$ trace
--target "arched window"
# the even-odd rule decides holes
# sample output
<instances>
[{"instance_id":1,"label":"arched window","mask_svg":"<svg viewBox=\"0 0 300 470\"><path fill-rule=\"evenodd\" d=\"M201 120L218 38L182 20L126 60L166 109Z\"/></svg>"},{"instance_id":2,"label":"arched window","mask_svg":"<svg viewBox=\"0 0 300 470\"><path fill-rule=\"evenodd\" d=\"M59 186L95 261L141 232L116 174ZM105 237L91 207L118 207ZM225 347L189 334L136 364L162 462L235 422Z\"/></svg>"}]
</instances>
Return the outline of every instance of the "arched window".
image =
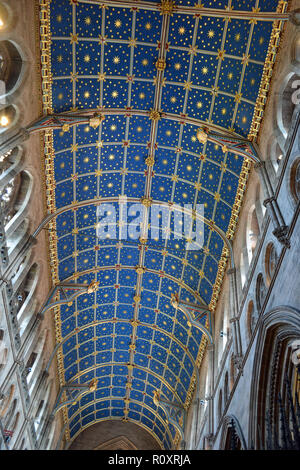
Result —
<instances>
[{"instance_id":1,"label":"arched window","mask_svg":"<svg viewBox=\"0 0 300 470\"><path fill-rule=\"evenodd\" d=\"M270 243L267 247L266 251L265 262L266 281L268 286L270 285L272 277L273 277L276 267L278 259L278 256L275 247L273 243Z\"/></svg>"},{"instance_id":2,"label":"arched window","mask_svg":"<svg viewBox=\"0 0 300 470\"><path fill-rule=\"evenodd\" d=\"M263 275L260 273L257 278L256 287L256 298L257 310L259 313L264 302L267 292L267 288L264 281Z\"/></svg>"},{"instance_id":3,"label":"arched window","mask_svg":"<svg viewBox=\"0 0 300 470\"><path fill-rule=\"evenodd\" d=\"M0 339L0 372L4 369L7 363L8 351L7 347L6 347L4 342L3 339ZM3 330L0 330L0 334L3 334Z\"/></svg>"},{"instance_id":4,"label":"arched window","mask_svg":"<svg viewBox=\"0 0 300 470\"><path fill-rule=\"evenodd\" d=\"M243 253L241 253L240 258L240 269L241 281L242 289L246 281L246 276L247 272L246 271L246 267L245 258Z\"/></svg>"},{"instance_id":5,"label":"arched window","mask_svg":"<svg viewBox=\"0 0 300 470\"><path fill-rule=\"evenodd\" d=\"M229 397L229 389L228 376L228 372L225 373L224 386L224 404L225 406L227 402Z\"/></svg>"},{"instance_id":6,"label":"arched window","mask_svg":"<svg viewBox=\"0 0 300 470\"><path fill-rule=\"evenodd\" d=\"M284 158L283 153L278 143L277 143L273 153L272 158L273 165L275 172L277 172Z\"/></svg>"},{"instance_id":7,"label":"arched window","mask_svg":"<svg viewBox=\"0 0 300 470\"><path fill-rule=\"evenodd\" d=\"M219 391L218 404L218 421L220 421L222 416L223 407L222 390Z\"/></svg>"},{"instance_id":8,"label":"arched window","mask_svg":"<svg viewBox=\"0 0 300 470\"><path fill-rule=\"evenodd\" d=\"M248 218L247 235L247 248L249 265L251 261L257 244L258 239L260 235L260 229L257 214L255 205L254 204L250 210Z\"/></svg>"},{"instance_id":9,"label":"arched window","mask_svg":"<svg viewBox=\"0 0 300 470\"><path fill-rule=\"evenodd\" d=\"M16 46L10 41L1 41L0 44L0 97L2 97L13 91L16 87L20 77L22 68L22 59L18 51Z\"/></svg>"},{"instance_id":10,"label":"arched window","mask_svg":"<svg viewBox=\"0 0 300 470\"><path fill-rule=\"evenodd\" d=\"M234 385L236 377L236 367L234 359L234 357L232 354L230 361L230 393Z\"/></svg>"},{"instance_id":11,"label":"arched window","mask_svg":"<svg viewBox=\"0 0 300 470\"><path fill-rule=\"evenodd\" d=\"M2 107L0 110L0 134L4 132L11 127L12 127L16 124L17 118L17 112L15 106L11 105L10 106Z\"/></svg>"},{"instance_id":12,"label":"arched window","mask_svg":"<svg viewBox=\"0 0 300 470\"><path fill-rule=\"evenodd\" d=\"M43 353L46 342L47 335L49 330L44 330L42 334L39 338L37 343L33 349L28 359L26 366L28 374L27 377L27 382L29 389L29 393L31 394L37 382L37 380L42 368Z\"/></svg>"},{"instance_id":13,"label":"arched window","mask_svg":"<svg viewBox=\"0 0 300 470\"><path fill-rule=\"evenodd\" d=\"M8 392L6 394L5 392L3 396L0 400L0 416L1 418L5 417L11 402L14 395L15 390L15 386L13 385L11 385Z\"/></svg>"},{"instance_id":14,"label":"arched window","mask_svg":"<svg viewBox=\"0 0 300 470\"><path fill-rule=\"evenodd\" d=\"M18 198L18 194L20 190L21 182L21 176L19 173L16 177L12 178L0 192L0 198L1 210L4 217L4 225L6 226L15 214L16 212L15 203Z\"/></svg>"},{"instance_id":15,"label":"arched window","mask_svg":"<svg viewBox=\"0 0 300 470\"><path fill-rule=\"evenodd\" d=\"M231 420L230 424L227 429L227 434L225 440L225 444L224 449L227 450L241 450L242 448L241 442L239 437L237 434L235 424L233 420Z\"/></svg>"},{"instance_id":16,"label":"arched window","mask_svg":"<svg viewBox=\"0 0 300 470\"><path fill-rule=\"evenodd\" d=\"M11 431L11 427L13 423L13 419L15 414L17 403L17 399L14 399L10 407L4 420L4 429L10 431Z\"/></svg>"},{"instance_id":17,"label":"arched window","mask_svg":"<svg viewBox=\"0 0 300 470\"><path fill-rule=\"evenodd\" d=\"M293 165L291 170L290 183L291 192L296 204L300 199L300 158L297 158Z\"/></svg>"},{"instance_id":18,"label":"arched window","mask_svg":"<svg viewBox=\"0 0 300 470\"><path fill-rule=\"evenodd\" d=\"M20 285L15 295L17 304L18 311L17 316L20 329L21 338L30 320L36 309L37 302L34 298L34 293L36 289L38 281L38 265L35 263L30 269L27 274L23 281Z\"/></svg>"},{"instance_id":19,"label":"arched window","mask_svg":"<svg viewBox=\"0 0 300 470\"><path fill-rule=\"evenodd\" d=\"M34 419L34 425L37 437L38 438L39 438L42 431L45 420L49 406L49 399L52 383L53 382L49 382L47 386L47 389L41 395L42 397L39 403Z\"/></svg>"},{"instance_id":20,"label":"arched window","mask_svg":"<svg viewBox=\"0 0 300 470\"><path fill-rule=\"evenodd\" d=\"M31 175L26 171L22 171L18 177L18 185L15 181L14 186L15 189L13 193L14 195L10 197L12 190L10 192L9 197L9 201L7 209L7 217L5 229L6 231L6 236L8 237L12 235L24 218L28 210L29 201L30 199L33 187L33 181Z\"/></svg>"},{"instance_id":21,"label":"arched window","mask_svg":"<svg viewBox=\"0 0 300 470\"><path fill-rule=\"evenodd\" d=\"M252 300L250 300L247 310L247 327L248 339L250 340L252 336L255 326L257 322L257 316L255 312L254 304Z\"/></svg>"},{"instance_id":22,"label":"arched window","mask_svg":"<svg viewBox=\"0 0 300 470\"><path fill-rule=\"evenodd\" d=\"M278 307L264 315L259 333L254 361L254 367L250 400L253 411L250 418L249 440L257 450L283 450L294 449L300 450L300 443L294 430L300 427L300 419L298 415L299 406L300 384L299 367L300 337L299 333L300 329L299 312L289 307Z\"/></svg>"},{"instance_id":23,"label":"arched window","mask_svg":"<svg viewBox=\"0 0 300 470\"><path fill-rule=\"evenodd\" d=\"M10 24L12 17L11 13L3 3L1 1L0 6L0 31L1 33L7 29L7 28Z\"/></svg>"},{"instance_id":24,"label":"arched window","mask_svg":"<svg viewBox=\"0 0 300 470\"><path fill-rule=\"evenodd\" d=\"M224 351L227 343L229 334L228 321L228 299L229 298L225 297L222 302L223 308L221 324L219 334L219 339L217 343L217 348L216 355L217 353L218 364L219 364L223 356Z\"/></svg>"},{"instance_id":25,"label":"arched window","mask_svg":"<svg viewBox=\"0 0 300 470\"><path fill-rule=\"evenodd\" d=\"M23 152L21 147L16 147L11 150L0 156L0 187L1 189L15 177L19 171L21 167L23 158Z\"/></svg>"},{"instance_id":26,"label":"arched window","mask_svg":"<svg viewBox=\"0 0 300 470\"><path fill-rule=\"evenodd\" d=\"M280 105L279 103L278 122L279 128L282 133L284 138L286 139L289 131L292 120L293 115L296 104L294 97L296 90L294 86L295 82L299 81L300 77L293 73L286 78L285 82L286 84L284 89L280 92L281 100Z\"/></svg>"}]
</instances>

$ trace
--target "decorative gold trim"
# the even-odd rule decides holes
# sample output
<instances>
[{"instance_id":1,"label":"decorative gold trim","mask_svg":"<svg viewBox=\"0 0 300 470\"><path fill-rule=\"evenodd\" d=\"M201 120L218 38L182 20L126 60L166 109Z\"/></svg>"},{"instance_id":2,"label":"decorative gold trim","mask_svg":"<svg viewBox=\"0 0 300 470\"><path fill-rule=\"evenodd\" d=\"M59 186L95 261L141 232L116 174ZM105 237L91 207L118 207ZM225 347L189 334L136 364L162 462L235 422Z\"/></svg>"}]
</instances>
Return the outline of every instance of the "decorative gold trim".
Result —
<instances>
[{"instance_id":1,"label":"decorative gold trim","mask_svg":"<svg viewBox=\"0 0 300 470\"><path fill-rule=\"evenodd\" d=\"M43 90L43 114L50 114L53 112L52 105L52 86L51 63L51 43L50 20L50 0L40 0L40 40L41 62L42 92ZM55 197L54 157L53 136L53 131L46 131L44 135L44 143L41 158L44 162L46 179L46 197L48 213L52 213L56 212ZM55 285L59 283L58 270L58 265L56 225L55 219L49 223L49 229L48 233L49 243L50 266L52 279L52 284ZM59 384L61 388L65 384L64 375L63 355L60 349L57 354L57 364ZM60 308L56 307L54 310L55 328L56 342L59 343L62 341L61 329ZM63 422L66 426L68 422L67 410L65 406L62 410L63 418ZM70 438L70 431L68 426L65 434L68 441Z\"/></svg>"},{"instance_id":2,"label":"decorative gold trim","mask_svg":"<svg viewBox=\"0 0 300 470\"><path fill-rule=\"evenodd\" d=\"M158 71L164 71L166 67L166 60L163 58L159 58L156 62L155 66Z\"/></svg>"},{"instance_id":3,"label":"decorative gold trim","mask_svg":"<svg viewBox=\"0 0 300 470\"><path fill-rule=\"evenodd\" d=\"M265 63L258 97L256 103L252 122L248 138L253 141L257 137L264 114L264 112L269 92L273 69L280 42L282 32L286 22L281 20L276 20L273 24L272 32ZM288 1L280 0L276 12L279 13L286 13L288 6Z\"/></svg>"}]
</instances>

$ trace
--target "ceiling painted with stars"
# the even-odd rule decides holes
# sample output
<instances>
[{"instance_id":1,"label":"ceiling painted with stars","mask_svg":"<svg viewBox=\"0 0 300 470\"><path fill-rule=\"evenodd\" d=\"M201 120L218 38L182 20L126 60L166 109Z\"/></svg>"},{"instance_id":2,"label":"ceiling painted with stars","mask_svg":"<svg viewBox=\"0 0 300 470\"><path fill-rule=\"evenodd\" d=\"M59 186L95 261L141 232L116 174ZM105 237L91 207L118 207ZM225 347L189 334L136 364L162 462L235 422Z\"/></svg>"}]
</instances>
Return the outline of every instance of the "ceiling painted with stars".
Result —
<instances>
[{"instance_id":1,"label":"ceiling painted with stars","mask_svg":"<svg viewBox=\"0 0 300 470\"><path fill-rule=\"evenodd\" d=\"M85 110L112 110L96 128L79 124L66 131L54 130L48 142L52 158L54 197L48 200L48 210L52 212L66 206L71 207L57 217L50 255L54 261L53 281L99 282L98 292L80 296L71 305L63 305L56 314L59 341L65 339L59 358L61 382L85 383L98 378L97 390L86 394L76 403L64 409L68 439L76 437L81 430L98 421L112 419L129 420L147 429L166 450L172 448L176 432L175 427L166 424L166 415L153 403L153 392L159 389L163 398L186 406L191 396L191 380L198 357L203 333L188 324L187 317L171 306L171 294L177 293L182 301L209 304L218 292L216 283L224 242L213 225L226 234L234 217L244 159L209 142L202 144L197 139L198 126L207 122L220 131L234 132L245 139L249 135L258 97L273 26L273 22L195 14L194 1L178 0L168 13L159 2L124 2L124 8L116 2L100 2L89 0L42 0L48 14L49 36L45 39L52 57L47 66L52 86L44 88L44 98L48 103L48 111L58 113ZM161 228L158 237L144 242L113 239L100 240L97 236L98 214L95 204L75 208L76 202L115 199L121 195L136 202L144 198L169 204L204 204L204 216L211 223L204 226L204 246L197 251L186 251L186 240L173 241L163 240ZM274 0L208 0L203 2L204 7L222 10L275 12L279 2Z\"/></svg>"}]
</instances>

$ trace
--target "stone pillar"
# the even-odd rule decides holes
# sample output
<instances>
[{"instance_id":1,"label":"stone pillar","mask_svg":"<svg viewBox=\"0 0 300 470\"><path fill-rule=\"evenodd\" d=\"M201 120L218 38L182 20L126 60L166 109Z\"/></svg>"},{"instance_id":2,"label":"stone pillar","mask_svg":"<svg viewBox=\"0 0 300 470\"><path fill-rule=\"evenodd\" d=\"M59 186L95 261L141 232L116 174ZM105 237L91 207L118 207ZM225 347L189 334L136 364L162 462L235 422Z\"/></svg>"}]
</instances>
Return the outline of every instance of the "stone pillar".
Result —
<instances>
[{"instance_id":1,"label":"stone pillar","mask_svg":"<svg viewBox=\"0 0 300 470\"><path fill-rule=\"evenodd\" d=\"M274 228L273 234L278 240L282 244L288 248L290 248L290 241L288 238L288 232L289 228L286 224L283 216L274 193L272 185L270 181L269 176L266 170L265 163L262 161L254 166L258 172L263 189L265 197L264 206L265 206L272 221Z\"/></svg>"},{"instance_id":2,"label":"stone pillar","mask_svg":"<svg viewBox=\"0 0 300 470\"><path fill-rule=\"evenodd\" d=\"M236 272L236 268L232 268L227 271L228 276L229 274L230 282L231 307L230 309L231 313L230 324L231 322L233 340L234 350L234 358L236 366L240 369L242 360L242 345L241 338L240 325L238 315L238 298L237 293Z\"/></svg>"},{"instance_id":3,"label":"stone pillar","mask_svg":"<svg viewBox=\"0 0 300 470\"><path fill-rule=\"evenodd\" d=\"M207 399L208 403L208 413L209 435L212 436L214 435L214 401L213 397L214 387L214 344L209 344L207 348L208 352L208 395Z\"/></svg>"},{"instance_id":4,"label":"stone pillar","mask_svg":"<svg viewBox=\"0 0 300 470\"><path fill-rule=\"evenodd\" d=\"M41 438L39 439L38 448L40 450L47 450L42 448L47 446L45 446L49 434L51 429L52 424L55 418L53 415L48 415L48 416L45 420L41 434Z\"/></svg>"}]
</instances>

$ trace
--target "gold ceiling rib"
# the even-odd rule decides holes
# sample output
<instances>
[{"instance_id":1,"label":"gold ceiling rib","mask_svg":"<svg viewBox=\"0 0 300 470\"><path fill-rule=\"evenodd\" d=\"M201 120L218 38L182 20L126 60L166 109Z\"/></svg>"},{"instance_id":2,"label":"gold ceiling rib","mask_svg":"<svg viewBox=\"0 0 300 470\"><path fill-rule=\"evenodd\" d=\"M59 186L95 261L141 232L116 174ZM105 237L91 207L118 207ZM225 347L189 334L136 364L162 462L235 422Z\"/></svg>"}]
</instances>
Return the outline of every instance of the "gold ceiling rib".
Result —
<instances>
[{"instance_id":1,"label":"gold ceiling rib","mask_svg":"<svg viewBox=\"0 0 300 470\"><path fill-rule=\"evenodd\" d=\"M285 21L289 20L291 14L282 12L261 12L260 9L252 8L252 11L236 11L229 7L225 10L212 8L205 8L200 2L193 7L182 5L178 5L175 1L169 0L162 0L161 3L136 0L86 0L85 3L96 4L106 6L111 6L125 8L132 8L156 11L160 11L162 15L171 16L175 13L191 15L196 15L200 17L205 16L210 17L231 18L261 21L273 21L277 19ZM81 0L76 0L79 4ZM286 3L281 1L280 3Z\"/></svg>"},{"instance_id":2,"label":"gold ceiling rib","mask_svg":"<svg viewBox=\"0 0 300 470\"><path fill-rule=\"evenodd\" d=\"M155 81L155 91L153 108L150 113L151 125L150 133L148 159L154 160L156 139L158 128L159 115L161 104L164 72L166 64L167 42L170 19L170 15L163 15L159 51L158 58L156 64L157 73ZM141 228L141 238L147 240L150 210L149 206L145 206L144 215ZM143 199L150 199L151 195L151 189L153 176L153 172L149 169L146 174L146 181ZM137 327L134 323L131 338L130 365L134 365L134 352L137 333ZM141 298L143 274L143 270L137 273L136 292L136 299ZM146 249L146 245L142 243L139 255L139 266L144 266ZM134 320L137 321L139 314L139 302L136 300L134 310ZM128 382L129 384L132 380L132 369L129 367ZM125 399L130 399L130 390L128 386L126 389L126 394ZM126 400L125 410L128 414L129 405ZM151 119L151 115L155 115L155 119Z\"/></svg>"}]
</instances>

